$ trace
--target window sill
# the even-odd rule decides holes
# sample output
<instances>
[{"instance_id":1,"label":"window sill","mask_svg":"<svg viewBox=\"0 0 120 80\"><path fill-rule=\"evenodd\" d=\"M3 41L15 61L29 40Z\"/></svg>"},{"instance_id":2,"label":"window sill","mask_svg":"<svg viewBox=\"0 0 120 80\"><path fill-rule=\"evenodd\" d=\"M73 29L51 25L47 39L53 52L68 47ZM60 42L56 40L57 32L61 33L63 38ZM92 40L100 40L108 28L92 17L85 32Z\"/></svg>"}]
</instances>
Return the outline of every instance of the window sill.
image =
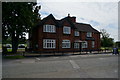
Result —
<instances>
[{"instance_id":1,"label":"window sill","mask_svg":"<svg viewBox=\"0 0 120 80\"><path fill-rule=\"evenodd\" d=\"M71 49L69 48L61 48L64 49Z\"/></svg>"},{"instance_id":2,"label":"window sill","mask_svg":"<svg viewBox=\"0 0 120 80\"><path fill-rule=\"evenodd\" d=\"M81 48L84 49L88 49L86 48Z\"/></svg>"},{"instance_id":3,"label":"window sill","mask_svg":"<svg viewBox=\"0 0 120 80\"><path fill-rule=\"evenodd\" d=\"M55 48L42 48L45 49L57 49Z\"/></svg>"},{"instance_id":4,"label":"window sill","mask_svg":"<svg viewBox=\"0 0 120 80\"><path fill-rule=\"evenodd\" d=\"M63 33L63 35L70 35L72 34L67 34Z\"/></svg>"},{"instance_id":5,"label":"window sill","mask_svg":"<svg viewBox=\"0 0 120 80\"><path fill-rule=\"evenodd\" d=\"M92 36L90 37L87 36L87 38L92 38Z\"/></svg>"},{"instance_id":6,"label":"window sill","mask_svg":"<svg viewBox=\"0 0 120 80\"><path fill-rule=\"evenodd\" d=\"M56 34L56 32L44 32L42 33L47 33Z\"/></svg>"}]
</instances>

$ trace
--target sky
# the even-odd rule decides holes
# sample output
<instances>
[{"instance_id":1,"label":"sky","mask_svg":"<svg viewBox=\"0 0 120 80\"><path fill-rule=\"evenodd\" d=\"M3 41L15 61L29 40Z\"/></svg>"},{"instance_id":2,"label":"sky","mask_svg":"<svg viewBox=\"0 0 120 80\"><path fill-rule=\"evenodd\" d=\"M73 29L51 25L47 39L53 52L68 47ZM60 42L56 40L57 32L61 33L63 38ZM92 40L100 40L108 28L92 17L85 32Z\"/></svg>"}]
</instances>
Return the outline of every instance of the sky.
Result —
<instances>
[{"instance_id":1,"label":"sky","mask_svg":"<svg viewBox=\"0 0 120 80\"><path fill-rule=\"evenodd\" d=\"M49 14L53 14L53 16L57 19L61 19L67 16L68 16L69 13L71 17L74 16L76 17L76 22L82 23L91 24L93 28L98 29L96 30L100 31L100 29L105 29L110 35L110 37L114 38L115 41L118 41L118 0L98 0L100 1L96 0L83 0L85 1L81 0L60 0L62 1L58 0L39 0L37 1L38 5L41 5L41 10L38 12L41 14L41 18L47 17Z\"/></svg>"}]
</instances>

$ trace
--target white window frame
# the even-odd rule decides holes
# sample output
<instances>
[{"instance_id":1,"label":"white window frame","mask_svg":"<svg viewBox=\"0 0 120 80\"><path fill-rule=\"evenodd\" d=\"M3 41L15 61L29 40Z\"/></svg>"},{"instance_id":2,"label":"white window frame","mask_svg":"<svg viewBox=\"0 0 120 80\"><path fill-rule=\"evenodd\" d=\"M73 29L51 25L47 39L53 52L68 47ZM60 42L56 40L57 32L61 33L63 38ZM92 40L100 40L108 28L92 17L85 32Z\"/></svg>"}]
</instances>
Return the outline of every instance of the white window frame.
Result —
<instances>
[{"instance_id":1,"label":"white window frame","mask_svg":"<svg viewBox=\"0 0 120 80\"><path fill-rule=\"evenodd\" d=\"M62 43L62 48L70 48L71 47L71 43L70 40L63 40Z\"/></svg>"},{"instance_id":2,"label":"white window frame","mask_svg":"<svg viewBox=\"0 0 120 80\"><path fill-rule=\"evenodd\" d=\"M87 37L92 37L92 32L87 32Z\"/></svg>"},{"instance_id":3,"label":"white window frame","mask_svg":"<svg viewBox=\"0 0 120 80\"><path fill-rule=\"evenodd\" d=\"M54 33L56 32L56 28L55 25L51 25L47 24L45 25L43 25L43 32L47 32Z\"/></svg>"},{"instance_id":4,"label":"white window frame","mask_svg":"<svg viewBox=\"0 0 120 80\"><path fill-rule=\"evenodd\" d=\"M74 34L75 36L79 36L79 31L75 31Z\"/></svg>"},{"instance_id":5,"label":"white window frame","mask_svg":"<svg viewBox=\"0 0 120 80\"><path fill-rule=\"evenodd\" d=\"M49 49L56 48L56 40L54 39L43 39L43 48Z\"/></svg>"},{"instance_id":6,"label":"white window frame","mask_svg":"<svg viewBox=\"0 0 120 80\"><path fill-rule=\"evenodd\" d=\"M86 41L82 42L82 48L88 48L88 43L89 42Z\"/></svg>"},{"instance_id":7,"label":"white window frame","mask_svg":"<svg viewBox=\"0 0 120 80\"><path fill-rule=\"evenodd\" d=\"M63 28L63 33L66 34L71 34L71 27L65 26Z\"/></svg>"},{"instance_id":8,"label":"white window frame","mask_svg":"<svg viewBox=\"0 0 120 80\"><path fill-rule=\"evenodd\" d=\"M96 47L95 46L95 41L92 41L92 48Z\"/></svg>"},{"instance_id":9,"label":"white window frame","mask_svg":"<svg viewBox=\"0 0 120 80\"><path fill-rule=\"evenodd\" d=\"M74 48L79 49L80 47L80 43L76 43L75 41L74 46Z\"/></svg>"}]
</instances>

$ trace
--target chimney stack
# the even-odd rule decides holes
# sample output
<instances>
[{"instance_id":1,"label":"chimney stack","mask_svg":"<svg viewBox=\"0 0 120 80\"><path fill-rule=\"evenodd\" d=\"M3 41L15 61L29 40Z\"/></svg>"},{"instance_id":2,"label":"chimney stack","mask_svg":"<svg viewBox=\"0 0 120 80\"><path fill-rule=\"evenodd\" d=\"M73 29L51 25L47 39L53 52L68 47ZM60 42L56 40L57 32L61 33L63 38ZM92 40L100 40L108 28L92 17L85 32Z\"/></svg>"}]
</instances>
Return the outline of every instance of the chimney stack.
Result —
<instances>
[{"instance_id":1,"label":"chimney stack","mask_svg":"<svg viewBox=\"0 0 120 80\"><path fill-rule=\"evenodd\" d=\"M74 23L76 22L76 17L72 16L74 17L70 17L70 14L68 14L68 18Z\"/></svg>"}]
</instances>

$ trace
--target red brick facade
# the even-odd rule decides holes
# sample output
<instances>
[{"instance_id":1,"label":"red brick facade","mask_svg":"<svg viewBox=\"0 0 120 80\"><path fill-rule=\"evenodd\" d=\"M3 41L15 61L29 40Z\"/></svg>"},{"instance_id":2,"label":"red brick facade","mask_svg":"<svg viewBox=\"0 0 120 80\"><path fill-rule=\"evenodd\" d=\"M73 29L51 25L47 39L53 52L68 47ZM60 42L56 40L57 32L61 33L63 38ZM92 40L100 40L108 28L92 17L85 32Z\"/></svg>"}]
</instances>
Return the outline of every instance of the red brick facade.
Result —
<instances>
[{"instance_id":1,"label":"red brick facade","mask_svg":"<svg viewBox=\"0 0 120 80\"><path fill-rule=\"evenodd\" d=\"M74 17L67 17L63 19L59 20L56 20L50 13L50 15L42 20L41 21L37 26L37 27L34 28L32 34L31 43L31 47L34 51L47 52L64 52L73 51L77 51L88 50L86 51L93 50L98 50L100 47L100 34L97 30L93 29L90 25L91 30L90 28L90 31L88 30L90 32L92 32L92 37L88 39L87 40L86 34L87 36L87 31L81 31L83 30L77 29L79 28L76 28L80 26L75 26L76 20L76 18ZM47 49L48 48L43 48L43 39L54 39L56 42L55 48ZM44 25L47 24L55 25L56 32L54 33L47 32L43 32L43 25ZM65 40L70 40L70 48L62 48L62 41ZM63 26L67 26L71 27L71 34L64 34L63 31ZM87 41L88 46L86 47L88 48L82 48L81 45L82 47L82 42L85 42L83 41ZM80 41L78 42L80 45L80 47L78 48L74 48L74 45L75 41ZM75 36L74 34L75 30L78 30L79 32L79 36ZM94 41L95 42L94 47L93 49L92 46L92 41ZM85 24L84 24L85 26L87 25ZM87 26L89 27L88 24ZM63 25L60 25L61 24Z\"/></svg>"}]
</instances>

